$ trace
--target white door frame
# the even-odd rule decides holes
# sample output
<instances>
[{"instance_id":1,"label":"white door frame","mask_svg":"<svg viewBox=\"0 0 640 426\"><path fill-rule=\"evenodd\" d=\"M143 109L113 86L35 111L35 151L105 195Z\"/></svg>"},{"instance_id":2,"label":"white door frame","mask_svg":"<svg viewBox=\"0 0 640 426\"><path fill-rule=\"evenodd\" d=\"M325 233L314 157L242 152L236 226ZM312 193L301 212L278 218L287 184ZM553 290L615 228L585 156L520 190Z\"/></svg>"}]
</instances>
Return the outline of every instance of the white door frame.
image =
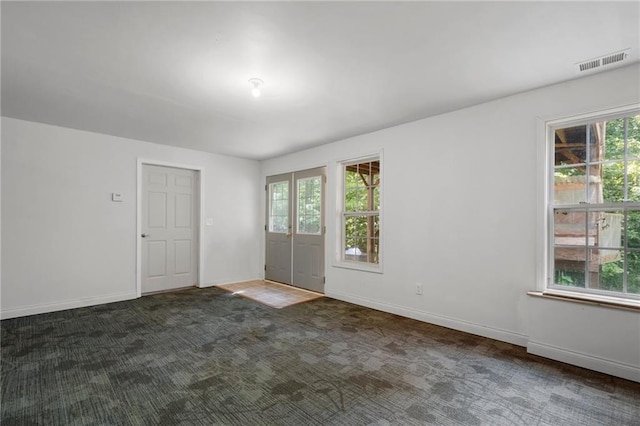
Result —
<instances>
[{"instance_id":1,"label":"white door frame","mask_svg":"<svg viewBox=\"0 0 640 426\"><path fill-rule=\"evenodd\" d=\"M202 288L203 284L202 268L203 262L203 228L201 225L201 218L205 216L203 208L204 204L204 192L203 188L204 184L204 171L203 167L163 161L138 158L137 163L136 218L136 288L137 298L141 297L142 293L141 289L142 285L142 242L140 237L142 228L142 165L148 165L163 166L196 171L199 175L198 184L196 190L196 199L199 205L197 209L198 243L198 256L197 275L198 279L197 286Z\"/></svg>"}]
</instances>

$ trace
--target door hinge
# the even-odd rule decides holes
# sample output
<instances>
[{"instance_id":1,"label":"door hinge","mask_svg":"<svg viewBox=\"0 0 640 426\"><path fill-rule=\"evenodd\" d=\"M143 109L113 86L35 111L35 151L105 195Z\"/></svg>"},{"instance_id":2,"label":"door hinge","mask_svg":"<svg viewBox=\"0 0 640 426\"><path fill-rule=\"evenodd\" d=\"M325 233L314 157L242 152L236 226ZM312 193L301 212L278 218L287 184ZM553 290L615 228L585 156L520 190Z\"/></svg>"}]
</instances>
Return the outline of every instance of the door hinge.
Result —
<instances>
[{"instance_id":1,"label":"door hinge","mask_svg":"<svg viewBox=\"0 0 640 426\"><path fill-rule=\"evenodd\" d=\"M323 284L326 284L326 277L323 277Z\"/></svg>"},{"instance_id":2,"label":"door hinge","mask_svg":"<svg viewBox=\"0 0 640 426\"><path fill-rule=\"evenodd\" d=\"M265 191L267 191L268 187L269 186L265 184Z\"/></svg>"},{"instance_id":3,"label":"door hinge","mask_svg":"<svg viewBox=\"0 0 640 426\"><path fill-rule=\"evenodd\" d=\"M326 226L323 226L323 234L326 234Z\"/></svg>"},{"instance_id":4,"label":"door hinge","mask_svg":"<svg viewBox=\"0 0 640 426\"><path fill-rule=\"evenodd\" d=\"M267 265L265 263L264 267L264 271L268 270L267 269Z\"/></svg>"},{"instance_id":5,"label":"door hinge","mask_svg":"<svg viewBox=\"0 0 640 426\"><path fill-rule=\"evenodd\" d=\"M264 226L265 231L267 231L267 225Z\"/></svg>"}]
</instances>

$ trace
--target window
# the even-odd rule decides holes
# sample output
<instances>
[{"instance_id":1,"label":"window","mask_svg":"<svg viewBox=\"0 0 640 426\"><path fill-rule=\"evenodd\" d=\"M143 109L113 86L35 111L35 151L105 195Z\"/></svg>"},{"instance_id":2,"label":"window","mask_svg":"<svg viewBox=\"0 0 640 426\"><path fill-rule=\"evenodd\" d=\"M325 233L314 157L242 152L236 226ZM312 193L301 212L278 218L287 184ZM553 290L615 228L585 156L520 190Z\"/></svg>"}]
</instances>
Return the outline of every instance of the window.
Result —
<instances>
[{"instance_id":1,"label":"window","mask_svg":"<svg viewBox=\"0 0 640 426\"><path fill-rule=\"evenodd\" d=\"M308 178L302 178L297 180L297 214L298 220L296 232L299 234L321 235L321 222L322 200L321 194L322 188L321 175Z\"/></svg>"},{"instance_id":2,"label":"window","mask_svg":"<svg viewBox=\"0 0 640 426\"><path fill-rule=\"evenodd\" d=\"M272 183L269 186L269 232L278 233L287 233L289 229L289 182L287 181Z\"/></svg>"},{"instance_id":3,"label":"window","mask_svg":"<svg viewBox=\"0 0 640 426\"><path fill-rule=\"evenodd\" d=\"M548 289L564 290L627 299L640 299L640 111L635 110L621 114L554 123L548 126L549 149L549 174L548 206L549 242Z\"/></svg>"},{"instance_id":4,"label":"window","mask_svg":"<svg viewBox=\"0 0 640 426\"><path fill-rule=\"evenodd\" d=\"M342 163L343 186L342 215L342 239L340 260L346 263L354 265L367 265L376 270L380 264L380 210L381 204L380 190L381 178L379 157L357 161Z\"/></svg>"}]
</instances>

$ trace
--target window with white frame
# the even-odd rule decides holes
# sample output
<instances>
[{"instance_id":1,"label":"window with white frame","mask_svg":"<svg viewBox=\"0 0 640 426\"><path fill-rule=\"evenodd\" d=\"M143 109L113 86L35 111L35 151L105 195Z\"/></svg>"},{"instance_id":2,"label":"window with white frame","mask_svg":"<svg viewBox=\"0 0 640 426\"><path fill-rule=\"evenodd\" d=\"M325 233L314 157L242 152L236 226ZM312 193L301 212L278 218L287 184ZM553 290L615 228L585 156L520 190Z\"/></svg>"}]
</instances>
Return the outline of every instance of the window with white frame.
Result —
<instances>
[{"instance_id":1,"label":"window with white frame","mask_svg":"<svg viewBox=\"0 0 640 426\"><path fill-rule=\"evenodd\" d=\"M557 122L548 125L549 168L548 212L549 252L547 289L568 291L626 299L640 299L640 111L636 109L609 115Z\"/></svg>"},{"instance_id":2,"label":"window with white frame","mask_svg":"<svg viewBox=\"0 0 640 426\"><path fill-rule=\"evenodd\" d=\"M358 161L342 163L343 190L341 226L341 250L340 261L350 264L377 268L380 264L380 212L381 204L380 199L381 177L379 156Z\"/></svg>"}]
</instances>

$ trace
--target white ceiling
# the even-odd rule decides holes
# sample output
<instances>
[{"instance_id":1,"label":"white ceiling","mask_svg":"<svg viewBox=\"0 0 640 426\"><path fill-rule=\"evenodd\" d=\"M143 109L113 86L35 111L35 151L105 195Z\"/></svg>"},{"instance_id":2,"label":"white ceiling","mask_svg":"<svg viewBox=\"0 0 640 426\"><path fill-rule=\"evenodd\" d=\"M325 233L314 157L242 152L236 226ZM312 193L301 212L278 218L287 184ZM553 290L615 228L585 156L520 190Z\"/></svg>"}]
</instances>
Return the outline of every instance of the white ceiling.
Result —
<instances>
[{"instance_id":1,"label":"white ceiling","mask_svg":"<svg viewBox=\"0 0 640 426\"><path fill-rule=\"evenodd\" d=\"M2 115L10 117L247 158L263 159L461 108L530 89L580 77L575 70L574 63L631 47L630 63L639 61L640 35L640 2L477 2L257 2L2 2L1 6L2 90ZM249 77L264 79L263 94L258 100L251 97Z\"/></svg>"}]
</instances>

